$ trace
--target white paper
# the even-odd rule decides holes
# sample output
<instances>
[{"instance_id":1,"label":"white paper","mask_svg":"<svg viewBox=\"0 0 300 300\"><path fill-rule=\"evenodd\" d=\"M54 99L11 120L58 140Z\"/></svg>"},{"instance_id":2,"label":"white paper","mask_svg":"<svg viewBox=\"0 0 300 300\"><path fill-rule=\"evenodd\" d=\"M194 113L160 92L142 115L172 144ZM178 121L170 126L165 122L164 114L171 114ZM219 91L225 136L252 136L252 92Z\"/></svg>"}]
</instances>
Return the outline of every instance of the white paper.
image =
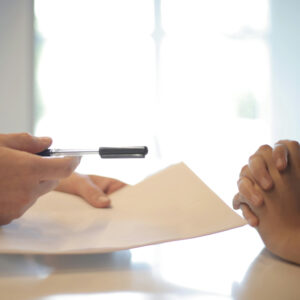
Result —
<instances>
[{"instance_id":1,"label":"white paper","mask_svg":"<svg viewBox=\"0 0 300 300\"><path fill-rule=\"evenodd\" d=\"M59 192L52 192L38 199L35 205L27 211L24 216L8 225L0 227L0 253L62 254L67 253L94 253L109 252L165 242L202 236L245 225L245 221L229 207L196 176L185 164L181 163L172 166L148 178L134 186L128 186L111 195L112 203L112 208L106 209L97 209L92 207L79 197Z\"/></svg>"}]
</instances>

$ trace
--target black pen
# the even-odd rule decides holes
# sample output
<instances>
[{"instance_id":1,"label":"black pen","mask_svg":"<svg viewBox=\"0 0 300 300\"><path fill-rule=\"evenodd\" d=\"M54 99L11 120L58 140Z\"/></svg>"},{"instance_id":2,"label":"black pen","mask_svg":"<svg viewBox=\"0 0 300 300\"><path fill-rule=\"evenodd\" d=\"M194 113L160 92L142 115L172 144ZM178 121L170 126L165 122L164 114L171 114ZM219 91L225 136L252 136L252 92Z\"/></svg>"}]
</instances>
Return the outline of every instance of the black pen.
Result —
<instances>
[{"instance_id":1,"label":"black pen","mask_svg":"<svg viewBox=\"0 0 300 300\"><path fill-rule=\"evenodd\" d=\"M144 158L148 152L148 148L145 146L138 146L136 147L100 147L99 149L91 150L87 150L81 149L83 150L73 149L47 149L41 152L37 153L37 155L44 156L76 156L91 155L98 154L102 158Z\"/></svg>"}]
</instances>

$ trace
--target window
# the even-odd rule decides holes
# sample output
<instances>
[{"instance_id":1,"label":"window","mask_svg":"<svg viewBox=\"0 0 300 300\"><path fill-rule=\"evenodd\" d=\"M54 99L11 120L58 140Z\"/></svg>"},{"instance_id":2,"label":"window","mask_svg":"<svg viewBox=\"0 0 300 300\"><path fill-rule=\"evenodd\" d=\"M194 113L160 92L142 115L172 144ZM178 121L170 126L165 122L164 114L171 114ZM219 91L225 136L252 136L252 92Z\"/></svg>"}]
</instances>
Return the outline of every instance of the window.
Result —
<instances>
[{"instance_id":1,"label":"window","mask_svg":"<svg viewBox=\"0 0 300 300\"><path fill-rule=\"evenodd\" d=\"M36 26L36 134L53 136L56 147L95 148L101 146L146 145L150 148L147 160L107 161L94 157L88 157L83 160L79 171L117 177L133 184L158 168L176 161L184 161L227 202L231 202L239 169L245 163L247 158L260 144L270 142L269 106L270 86L269 47L268 43L269 21L269 0L204 0L100 0L35 0Z\"/></svg>"}]
</instances>

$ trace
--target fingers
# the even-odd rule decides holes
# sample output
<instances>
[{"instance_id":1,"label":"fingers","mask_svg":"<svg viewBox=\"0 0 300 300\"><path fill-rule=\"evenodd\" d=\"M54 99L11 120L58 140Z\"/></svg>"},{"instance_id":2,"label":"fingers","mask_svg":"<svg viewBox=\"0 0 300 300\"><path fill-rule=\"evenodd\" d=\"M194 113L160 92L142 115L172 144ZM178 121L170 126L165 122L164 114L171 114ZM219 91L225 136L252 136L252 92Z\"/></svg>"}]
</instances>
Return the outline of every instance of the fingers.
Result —
<instances>
[{"instance_id":1,"label":"fingers","mask_svg":"<svg viewBox=\"0 0 300 300\"><path fill-rule=\"evenodd\" d=\"M110 194L126 186L126 184L120 181L117 181L117 180L113 182L108 186L107 192L106 190L107 194Z\"/></svg>"},{"instance_id":2,"label":"fingers","mask_svg":"<svg viewBox=\"0 0 300 300\"><path fill-rule=\"evenodd\" d=\"M255 180L264 190L268 190L272 188L273 184L273 181L268 171L268 168L263 156L258 152L256 154L252 155L249 159L248 165L251 173L253 176Z\"/></svg>"},{"instance_id":3,"label":"fingers","mask_svg":"<svg viewBox=\"0 0 300 300\"><path fill-rule=\"evenodd\" d=\"M241 202L239 193L238 193L234 196L233 201L233 208L237 210L238 209L240 209Z\"/></svg>"},{"instance_id":4,"label":"fingers","mask_svg":"<svg viewBox=\"0 0 300 300\"><path fill-rule=\"evenodd\" d=\"M286 156L286 160L288 160L287 165L298 168L300 167L300 146L298 142L297 141L284 140L277 142L278 148L279 146L279 151L281 151L281 156L287 155Z\"/></svg>"},{"instance_id":5,"label":"fingers","mask_svg":"<svg viewBox=\"0 0 300 300\"><path fill-rule=\"evenodd\" d=\"M50 146L52 142L52 139L48 137L35 137L27 133L18 133L16 134L0 134L0 145L3 146L17 150L23 151L31 153L37 153L42 151Z\"/></svg>"},{"instance_id":6,"label":"fingers","mask_svg":"<svg viewBox=\"0 0 300 300\"><path fill-rule=\"evenodd\" d=\"M111 178L93 175L85 175L74 172L71 176L60 181L59 185L56 190L77 195L82 197L90 204L95 207L100 208L110 207L111 202L107 194L111 193L125 186L126 184L120 181Z\"/></svg>"},{"instance_id":7,"label":"fingers","mask_svg":"<svg viewBox=\"0 0 300 300\"><path fill-rule=\"evenodd\" d=\"M246 219L250 226L255 227L257 227L259 224L259 220L256 215L252 212L248 205L244 204L241 204L241 207L242 213L245 219Z\"/></svg>"},{"instance_id":8,"label":"fingers","mask_svg":"<svg viewBox=\"0 0 300 300\"><path fill-rule=\"evenodd\" d=\"M289 151L287 145L284 143L280 143L280 141L274 145L274 149L272 155L276 166L279 171L284 171L286 168L288 164L288 157Z\"/></svg>"},{"instance_id":9,"label":"fingers","mask_svg":"<svg viewBox=\"0 0 300 300\"><path fill-rule=\"evenodd\" d=\"M65 178L69 177L74 171L79 164L81 159L81 157L69 157L51 158L47 158L36 156L35 160L37 161L37 165L35 167L37 173L39 173L41 181L42 180L53 180Z\"/></svg>"},{"instance_id":10,"label":"fingers","mask_svg":"<svg viewBox=\"0 0 300 300\"><path fill-rule=\"evenodd\" d=\"M126 184L125 183L118 180L112 178L99 176L95 175L89 175L89 176L94 183L103 190L106 194L110 194L126 186Z\"/></svg>"},{"instance_id":11,"label":"fingers","mask_svg":"<svg viewBox=\"0 0 300 300\"><path fill-rule=\"evenodd\" d=\"M85 176L85 180L78 180L77 183L79 184L78 189L78 194L82 197L90 204L95 207L100 208L110 207L111 202L109 198L100 187L95 184L88 176Z\"/></svg>"},{"instance_id":12,"label":"fingers","mask_svg":"<svg viewBox=\"0 0 300 300\"><path fill-rule=\"evenodd\" d=\"M238 184L238 188L240 193L250 206L254 205L252 206L258 207L262 205L264 201L262 194L258 191L253 180L253 176L252 176L249 168L247 165L242 168L241 174L240 172L240 177L237 183Z\"/></svg>"},{"instance_id":13,"label":"fingers","mask_svg":"<svg viewBox=\"0 0 300 300\"><path fill-rule=\"evenodd\" d=\"M244 198L238 193L237 193L234 198L233 201L233 208L236 209L241 209L244 217L246 219L250 226L256 227L259 223L259 219L258 218L247 204L245 204L246 202Z\"/></svg>"},{"instance_id":14,"label":"fingers","mask_svg":"<svg viewBox=\"0 0 300 300\"><path fill-rule=\"evenodd\" d=\"M244 166L241 171L239 180L238 181L238 185L239 191L249 206L258 207L262 205L264 201L263 195L261 193L258 187L260 185L262 189L267 190L271 189L273 185L273 181L271 176L269 173L269 161L272 160L272 148L267 145L262 145L255 154L250 157L248 165ZM256 182L258 185L257 187Z\"/></svg>"}]
</instances>

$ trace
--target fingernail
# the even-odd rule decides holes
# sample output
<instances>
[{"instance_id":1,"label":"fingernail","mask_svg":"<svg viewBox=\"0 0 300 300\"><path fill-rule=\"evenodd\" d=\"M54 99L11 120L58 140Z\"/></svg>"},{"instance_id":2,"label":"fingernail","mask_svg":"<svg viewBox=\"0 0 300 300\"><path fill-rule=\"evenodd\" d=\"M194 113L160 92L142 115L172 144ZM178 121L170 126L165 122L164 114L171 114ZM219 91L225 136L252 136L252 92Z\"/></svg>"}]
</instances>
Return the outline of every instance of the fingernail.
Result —
<instances>
[{"instance_id":1,"label":"fingernail","mask_svg":"<svg viewBox=\"0 0 300 300\"><path fill-rule=\"evenodd\" d=\"M270 180L266 179L268 178L263 177L261 181L262 186L264 189L268 189L269 188L271 184Z\"/></svg>"},{"instance_id":2,"label":"fingernail","mask_svg":"<svg viewBox=\"0 0 300 300\"><path fill-rule=\"evenodd\" d=\"M110 202L110 199L109 198L104 196L101 196L98 198L98 202L105 203Z\"/></svg>"}]
</instances>

